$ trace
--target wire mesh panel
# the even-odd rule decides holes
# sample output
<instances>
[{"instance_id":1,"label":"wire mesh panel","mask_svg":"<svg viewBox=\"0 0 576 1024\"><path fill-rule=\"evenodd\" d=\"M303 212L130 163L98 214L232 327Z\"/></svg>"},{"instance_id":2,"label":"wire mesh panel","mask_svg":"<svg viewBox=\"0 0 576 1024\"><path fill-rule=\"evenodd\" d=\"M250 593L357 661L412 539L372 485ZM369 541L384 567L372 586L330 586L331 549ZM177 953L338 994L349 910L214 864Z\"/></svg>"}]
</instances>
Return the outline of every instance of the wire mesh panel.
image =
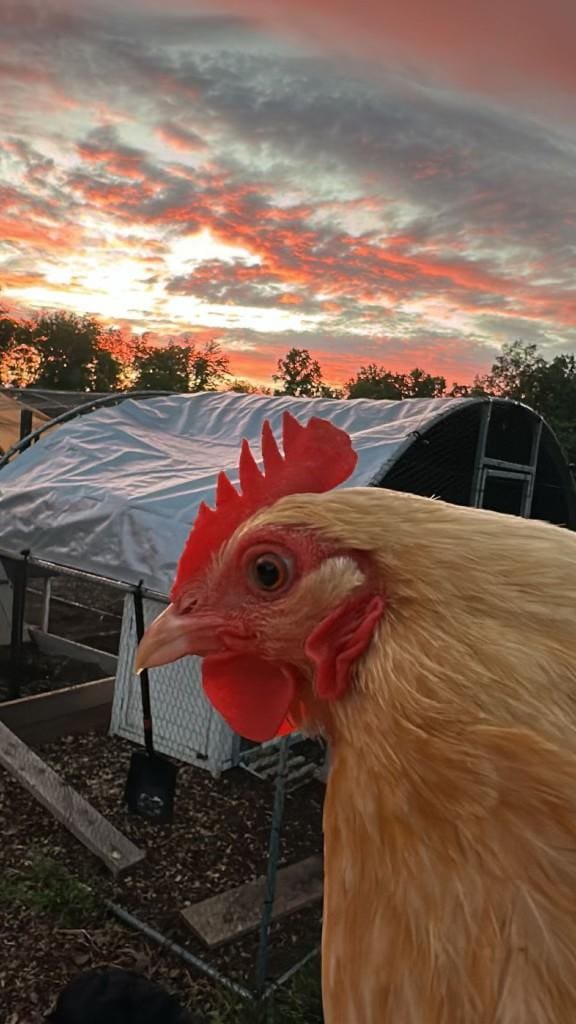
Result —
<instances>
[{"instance_id":1,"label":"wire mesh panel","mask_svg":"<svg viewBox=\"0 0 576 1024\"><path fill-rule=\"evenodd\" d=\"M511 403L492 403L490 421L486 443L486 457L520 465L531 465L534 435L539 422L532 412L525 407Z\"/></svg>"},{"instance_id":2,"label":"wire mesh panel","mask_svg":"<svg viewBox=\"0 0 576 1024\"><path fill-rule=\"evenodd\" d=\"M487 508L510 514L523 515L576 529L576 492L569 467L555 437L534 411L525 406L503 400L492 399L481 402L473 400L435 423L428 429L414 432L412 444L397 459L379 481L380 486L440 499L455 504Z\"/></svg>"},{"instance_id":3,"label":"wire mesh panel","mask_svg":"<svg viewBox=\"0 0 576 1024\"><path fill-rule=\"evenodd\" d=\"M570 478L570 471L553 436L549 430L543 430L539 452L531 517L546 520L556 525L567 526L572 530L576 529L576 504L574 483Z\"/></svg>"},{"instance_id":4,"label":"wire mesh panel","mask_svg":"<svg viewBox=\"0 0 576 1024\"><path fill-rule=\"evenodd\" d=\"M204 695L201 683L201 659L189 657L167 666L150 670L151 704L155 748L161 753L215 772L231 767L236 762L239 741ZM137 643L133 596L129 594L125 597L110 733L139 743L143 743L142 706L139 681L133 670ZM162 611L164 605L146 598L143 603L145 625L149 624Z\"/></svg>"},{"instance_id":5,"label":"wire mesh panel","mask_svg":"<svg viewBox=\"0 0 576 1024\"><path fill-rule=\"evenodd\" d=\"M481 405L472 402L469 407L460 408L459 413L440 420L424 433L416 435L413 443L384 476L381 485L389 489L404 491L428 497L436 497L454 504L469 505L473 481L476 451L480 427Z\"/></svg>"}]
</instances>

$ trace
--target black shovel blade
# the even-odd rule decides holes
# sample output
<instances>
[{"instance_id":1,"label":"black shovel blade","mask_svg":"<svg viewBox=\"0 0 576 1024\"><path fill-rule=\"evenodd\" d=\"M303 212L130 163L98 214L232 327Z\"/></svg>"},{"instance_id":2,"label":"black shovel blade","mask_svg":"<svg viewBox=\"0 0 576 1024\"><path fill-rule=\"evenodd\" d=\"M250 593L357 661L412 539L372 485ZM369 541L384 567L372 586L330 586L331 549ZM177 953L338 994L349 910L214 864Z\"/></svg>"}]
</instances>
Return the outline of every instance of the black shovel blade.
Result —
<instances>
[{"instance_id":1,"label":"black shovel blade","mask_svg":"<svg viewBox=\"0 0 576 1024\"><path fill-rule=\"evenodd\" d=\"M178 768L170 761L158 754L151 755L144 751L137 751L132 754L125 790L125 801L130 813L138 815L158 824L172 822L175 791Z\"/></svg>"}]
</instances>

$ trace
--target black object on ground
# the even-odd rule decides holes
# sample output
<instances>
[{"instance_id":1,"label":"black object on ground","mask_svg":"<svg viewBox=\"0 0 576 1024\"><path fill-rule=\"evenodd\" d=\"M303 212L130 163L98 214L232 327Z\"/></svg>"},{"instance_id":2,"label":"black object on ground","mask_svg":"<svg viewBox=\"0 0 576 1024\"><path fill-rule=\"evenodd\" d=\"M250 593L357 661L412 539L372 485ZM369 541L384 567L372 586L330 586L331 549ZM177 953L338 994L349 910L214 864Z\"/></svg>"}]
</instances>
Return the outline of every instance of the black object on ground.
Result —
<instances>
[{"instance_id":1,"label":"black object on ground","mask_svg":"<svg viewBox=\"0 0 576 1024\"><path fill-rule=\"evenodd\" d=\"M154 751L153 730L148 670L144 669L140 674L145 751L137 751L132 753L125 791L125 800L129 811L158 824L168 823L172 821L178 767L173 762ZM137 639L139 643L144 633L144 619L141 583L133 595Z\"/></svg>"},{"instance_id":2,"label":"black object on ground","mask_svg":"<svg viewBox=\"0 0 576 1024\"><path fill-rule=\"evenodd\" d=\"M60 994L53 1010L46 1017L47 1024L201 1024L200 1019L193 1016L181 1006L177 1000L158 984L135 972L113 967L107 967L84 971L73 978Z\"/></svg>"}]
</instances>

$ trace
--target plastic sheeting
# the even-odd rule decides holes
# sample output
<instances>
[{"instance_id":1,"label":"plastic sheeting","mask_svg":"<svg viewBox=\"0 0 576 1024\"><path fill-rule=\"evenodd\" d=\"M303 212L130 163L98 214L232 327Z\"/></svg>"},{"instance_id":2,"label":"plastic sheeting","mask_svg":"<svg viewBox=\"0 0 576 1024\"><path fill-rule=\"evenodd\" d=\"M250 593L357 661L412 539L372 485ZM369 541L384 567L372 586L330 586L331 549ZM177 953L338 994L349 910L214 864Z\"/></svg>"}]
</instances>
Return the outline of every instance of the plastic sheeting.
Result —
<instances>
[{"instance_id":1,"label":"plastic sheeting","mask_svg":"<svg viewBox=\"0 0 576 1024\"><path fill-rule=\"evenodd\" d=\"M143 580L146 587L166 595L169 591L175 567L201 501L212 503L217 472L225 468L236 483L240 440L247 438L258 458L262 423L268 418L276 435L280 439L282 413L287 409L304 424L313 415L328 419L349 432L359 456L356 472L345 486L363 486L379 481L414 435L462 404L463 399L420 399L395 402L319 400L208 393L133 400L87 414L56 429L0 470L0 550L15 553L28 548L32 555L55 563L133 584Z\"/></svg>"}]
</instances>

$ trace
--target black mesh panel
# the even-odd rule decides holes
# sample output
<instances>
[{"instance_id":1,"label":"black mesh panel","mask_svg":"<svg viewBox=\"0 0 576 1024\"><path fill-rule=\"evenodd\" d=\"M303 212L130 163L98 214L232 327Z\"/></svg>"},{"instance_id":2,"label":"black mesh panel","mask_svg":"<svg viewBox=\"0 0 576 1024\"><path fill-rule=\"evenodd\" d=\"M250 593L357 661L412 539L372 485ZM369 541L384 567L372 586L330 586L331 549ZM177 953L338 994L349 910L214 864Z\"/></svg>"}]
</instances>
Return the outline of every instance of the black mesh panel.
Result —
<instances>
[{"instance_id":1,"label":"black mesh panel","mask_svg":"<svg viewBox=\"0 0 576 1024\"><path fill-rule=\"evenodd\" d=\"M471 505L474 471L481 420L485 406L481 403L471 402L443 419L420 435L415 434L413 443L384 476L379 486L429 497L436 497L454 504ZM576 490L567 465L552 434L544 425L541 438L531 513L531 517L576 529ZM529 409L516 405L493 402L485 456L507 463L526 465L530 462L536 417ZM520 514L523 483L518 480L508 480L487 476L483 507L511 514Z\"/></svg>"},{"instance_id":2,"label":"black mesh panel","mask_svg":"<svg viewBox=\"0 0 576 1024\"><path fill-rule=\"evenodd\" d=\"M513 404L494 403L492 407L486 447L486 457L516 464L527 465L531 462L531 457L534 429L537 422L536 418L524 407Z\"/></svg>"},{"instance_id":3,"label":"black mesh panel","mask_svg":"<svg viewBox=\"0 0 576 1024\"><path fill-rule=\"evenodd\" d=\"M485 482L482 508L510 515L521 515L527 483L522 477L508 478L488 475Z\"/></svg>"},{"instance_id":4,"label":"black mesh panel","mask_svg":"<svg viewBox=\"0 0 576 1024\"><path fill-rule=\"evenodd\" d=\"M454 504L470 505L473 476L482 409L481 404L471 403L469 407L465 407L443 419L420 436L416 436L412 445L398 460L386 475L381 484L387 488L441 499Z\"/></svg>"},{"instance_id":5,"label":"black mesh panel","mask_svg":"<svg viewBox=\"0 0 576 1024\"><path fill-rule=\"evenodd\" d=\"M531 517L544 520L557 525L571 525L574 529L573 512L569 506L566 483L563 478L569 471L565 466L563 474L559 462L559 453L556 445L550 433L544 427L539 452Z\"/></svg>"}]
</instances>

